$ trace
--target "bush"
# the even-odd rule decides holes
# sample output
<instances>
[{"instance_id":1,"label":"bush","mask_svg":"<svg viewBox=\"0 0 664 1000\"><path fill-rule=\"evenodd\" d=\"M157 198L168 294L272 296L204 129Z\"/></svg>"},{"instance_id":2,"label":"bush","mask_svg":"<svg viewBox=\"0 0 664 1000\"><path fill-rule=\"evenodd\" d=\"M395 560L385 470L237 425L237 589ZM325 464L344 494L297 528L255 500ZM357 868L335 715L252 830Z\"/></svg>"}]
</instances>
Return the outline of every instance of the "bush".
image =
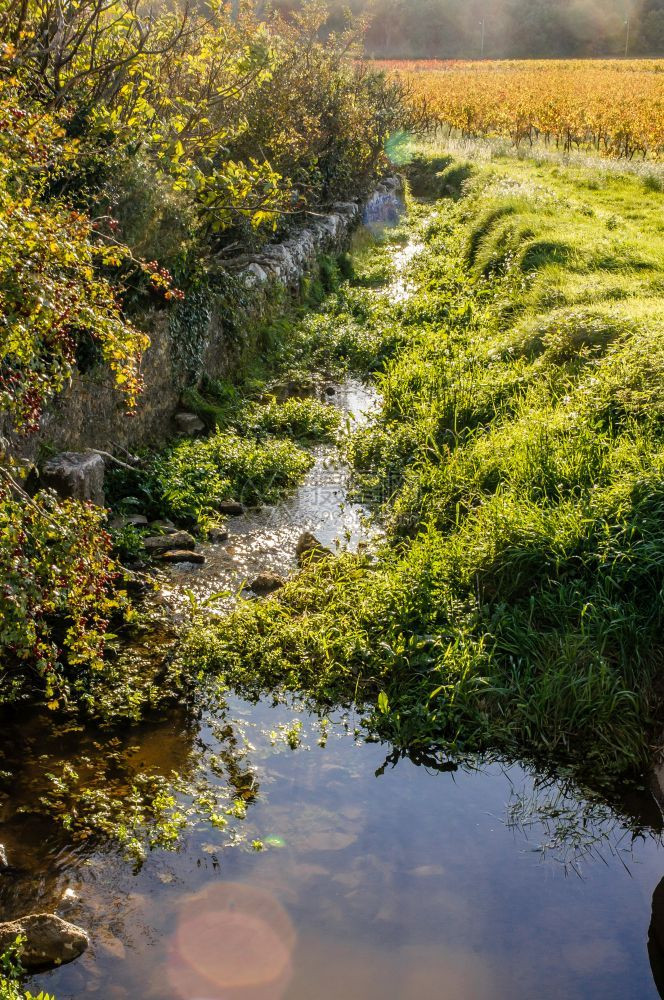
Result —
<instances>
[{"instance_id":1,"label":"bush","mask_svg":"<svg viewBox=\"0 0 664 1000\"><path fill-rule=\"evenodd\" d=\"M77 344L89 338L111 369L130 410L135 406L141 386L140 358L148 339L123 318L117 299L118 289L98 272L121 263L126 256L126 248L98 245L90 220L60 200L44 205L40 199L40 177L48 167L48 156L60 154L60 130L55 119L21 109L17 96L0 86L0 114L13 125L2 132L0 139L0 223L3 235L0 253L0 314L4 329L0 345L0 408L8 412L18 430L36 430L44 402L64 386L75 366Z\"/></svg>"},{"instance_id":2,"label":"bush","mask_svg":"<svg viewBox=\"0 0 664 1000\"><path fill-rule=\"evenodd\" d=\"M1 702L10 703L28 697L42 696L54 708L78 697L84 692L92 674L100 669L109 619L120 606L121 597L114 595L115 567L110 557L111 541L103 526L104 513L101 509L75 501L57 501L48 493L40 493L33 499L14 499L7 489L0 491L0 660L3 677Z\"/></svg>"},{"instance_id":3,"label":"bush","mask_svg":"<svg viewBox=\"0 0 664 1000\"><path fill-rule=\"evenodd\" d=\"M211 256L230 244L232 251L264 242L304 213L366 191L386 163L383 151L386 137L412 114L402 86L356 60L362 25L349 22L342 34L320 37L328 12L315 2L288 21L273 17L269 30L246 12L234 22L219 4L204 10L163 4L145 24L129 0L92 0L62 11L29 3L11 6L0 27L5 72L0 89L0 211L4 253L0 255L0 293L7 329L0 350L0 404L26 429L35 429L43 403L64 386L73 369L79 344L92 341L133 409L140 387L140 357L148 342L123 316L122 299L134 307L181 300L184 292L173 285L173 274L192 296ZM332 259L321 261L320 283L323 293L337 286L340 270Z\"/></svg>"}]
</instances>

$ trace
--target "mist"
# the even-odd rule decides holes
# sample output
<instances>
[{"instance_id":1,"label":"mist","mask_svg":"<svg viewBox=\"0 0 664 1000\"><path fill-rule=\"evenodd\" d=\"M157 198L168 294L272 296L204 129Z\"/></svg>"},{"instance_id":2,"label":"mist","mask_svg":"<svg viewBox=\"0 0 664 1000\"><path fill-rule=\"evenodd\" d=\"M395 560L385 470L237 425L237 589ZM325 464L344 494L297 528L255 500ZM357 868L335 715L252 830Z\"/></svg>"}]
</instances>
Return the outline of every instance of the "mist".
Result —
<instances>
[{"instance_id":1,"label":"mist","mask_svg":"<svg viewBox=\"0 0 664 1000\"><path fill-rule=\"evenodd\" d=\"M342 24L344 7L371 17L366 42L368 55L386 58L438 58L442 59L591 57L664 56L664 0L349 0L332 0L330 25ZM298 6L297 0L277 0L275 6L285 12Z\"/></svg>"}]
</instances>

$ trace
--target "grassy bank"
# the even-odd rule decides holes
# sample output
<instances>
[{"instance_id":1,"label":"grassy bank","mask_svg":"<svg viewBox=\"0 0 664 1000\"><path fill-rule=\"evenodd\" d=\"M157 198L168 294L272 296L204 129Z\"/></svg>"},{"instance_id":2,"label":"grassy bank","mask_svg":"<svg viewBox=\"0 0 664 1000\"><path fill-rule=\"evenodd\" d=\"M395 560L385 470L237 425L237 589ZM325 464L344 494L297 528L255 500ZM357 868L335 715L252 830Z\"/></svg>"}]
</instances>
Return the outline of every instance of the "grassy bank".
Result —
<instances>
[{"instance_id":1,"label":"grassy bank","mask_svg":"<svg viewBox=\"0 0 664 1000\"><path fill-rule=\"evenodd\" d=\"M360 63L363 22L349 18L339 34L320 36L328 13L319 3L286 20L275 13L260 21L245 7L236 18L225 5L156 4L146 21L130 0L88 0L61 8L28 2L7 7L0 24L0 226L4 235L0 259L0 503L0 707L18 700L46 700L52 707L89 700L110 658L118 616L115 569L102 515L75 502L59 505L39 489L37 472L24 457L39 458L62 438L49 435L59 415L48 411L55 398L79 376L103 411L95 384L110 377L129 414L152 406L141 402L144 379L151 380L148 331L159 329L151 358L164 349L165 383L187 396L201 388L211 316L222 317L217 335L220 356L239 357L245 344L242 321L250 292L231 272L229 260L285 238L339 201L367 195L388 165L383 150L390 133L413 125L418 116L402 87ZM150 477L155 507L203 520L210 505L257 471L259 488L286 472L275 488L289 485L303 473L303 459L294 449L259 447L250 454L245 442L226 438L202 453L172 457ZM215 482L199 506L184 471L199 458ZM334 262L321 262L320 275L308 288L311 298L321 295ZM126 437L109 431L108 450Z\"/></svg>"},{"instance_id":2,"label":"grassy bank","mask_svg":"<svg viewBox=\"0 0 664 1000\"><path fill-rule=\"evenodd\" d=\"M373 708L372 729L402 745L415 746L437 741L459 751L486 748L567 758L614 773L645 762L657 723L664 572L663 328L664 248L661 192L637 178L508 159L457 170L442 158L417 165L418 190L446 195L413 215L425 248L411 268L417 291L399 304L365 289L341 290L317 330L321 344L338 342L341 330L358 325L372 346L383 403L379 419L355 436L350 449L359 487L387 521L387 541L375 557L348 555L310 567L274 599L244 605L228 620L198 626L189 637L184 659L222 673L244 689L301 688L324 700L363 700ZM360 294L366 306L348 313L338 302Z\"/></svg>"}]
</instances>

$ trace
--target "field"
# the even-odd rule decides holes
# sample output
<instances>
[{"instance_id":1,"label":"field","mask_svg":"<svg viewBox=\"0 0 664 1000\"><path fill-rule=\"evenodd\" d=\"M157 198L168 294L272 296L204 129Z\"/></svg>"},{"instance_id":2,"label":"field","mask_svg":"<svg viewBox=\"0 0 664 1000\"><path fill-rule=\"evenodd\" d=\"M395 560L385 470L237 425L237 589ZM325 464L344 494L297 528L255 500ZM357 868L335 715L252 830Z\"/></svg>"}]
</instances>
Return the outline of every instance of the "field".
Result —
<instances>
[{"instance_id":1,"label":"field","mask_svg":"<svg viewBox=\"0 0 664 1000\"><path fill-rule=\"evenodd\" d=\"M461 62L457 61L392 61L379 64L409 83L415 97L425 100L433 120L440 126L447 126L465 137L496 136L509 138L516 146L531 145L539 140L562 151L593 150L605 156L631 159L635 157L661 158L664 154L664 60L548 61Z\"/></svg>"}]
</instances>

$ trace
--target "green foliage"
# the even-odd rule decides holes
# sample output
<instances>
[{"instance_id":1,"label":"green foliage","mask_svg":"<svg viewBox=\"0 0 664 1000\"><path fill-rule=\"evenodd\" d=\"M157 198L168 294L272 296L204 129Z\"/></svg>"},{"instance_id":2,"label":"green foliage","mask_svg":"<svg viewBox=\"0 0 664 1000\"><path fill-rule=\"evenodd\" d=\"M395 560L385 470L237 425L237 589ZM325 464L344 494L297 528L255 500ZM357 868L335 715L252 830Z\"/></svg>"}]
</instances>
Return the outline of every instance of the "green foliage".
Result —
<instances>
[{"instance_id":1,"label":"green foliage","mask_svg":"<svg viewBox=\"0 0 664 1000\"><path fill-rule=\"evenodd\" d=\"M47 995L42 990L37 996L23 989L21 985L21 979L24 974L18 955L22 940L19 936L14 946L0 955L0 1000L56 1000L51 995Z\"/></svg>"},{"instance_id":2,"label":"green foliage","mask_svg":"<svg viewBox=\"0 0 664 1000\"><path fill-rule=\"evenodd\" d=\"M208 342L210 321L212 316L212 295L202 282L198 287L190 288L184 301L176 305L171 311L169 319L169 328L171 343L171 358L173 374L178 384L190 387L198 381L203 367L204 351Z\"/></svg>"},{"instance_id":3,"label":"green foliage","mask_svg":"<svg viewBox=\"0 0 664 1000\"><path fill-rule=\"evenodd\" d=\"M130 232L139 235L117 184L117 163L127 166L121 152L126 148L140 149L142 167L152 164L156 187L139 200L139 216L145 215L156 190L183 192L195 201L208 231L267 235L276 228L283 212L300 211L367 187L380 160L386 137L410 115L400 85L354 61L364 25L349 21L338 34L319 35L328 13L322 4L312 3L288 21L274 15L268 29L244 9L242 18L232 20L223 5L213 2L202 9L162 5L145 24L131 3L89 1L60 13L56 5L30 3L10 9L2 27L6 58L27 96L51 110L67 108L67 127L78 143L76 157L92 185L108 178ZM53 38L60 21L64 21L54 44L44 45L43 38Z\"/></svg>"},{"instance_id":4,"label":"green foliage","mask_svg":"<svg viewBox=\"0 0 664 1000\"><path fill-rule=\"evenodd\" d=\"M111 527L110 532L113 553L120 563L125 564L129 561L138 560L143 552L143 533L133 523L128 523L117 529Z\"/></svg>"},{"instance_id":5,"label":"green foliage","mask_svg":"<svg viewBox=\"0 0 664 1000\"><path fill-rule=\"evenodd\" d=\"M371 709L370 727L377 735L413 747L441 741L451 751L492 750L570 759L576 767L608 776L645 763L658 706L664 615L664 369L662 307L664 252L658 192L646 196L637 178L617 178L590 190L586 172L553 170L525 162L495 161L477 174L460 203L442 202L415 235L427 245L410 272L418 288L409 300L395 304L375 292L380 308L364 304L356 320L378 339L398 324L402 334L378 379L383 404L378 420L355 434L349 450L361 492L385 518L389 537L373 557L346 555L308 568L270 601L246 603L224 621L197 627L190 635L183 658L223 675L248 694L279 687L302 689L322 703L359 701ZM348 321L336 297L323 322L335 328L321 343L334 342ZM638 217L605 235L605 219L639 206ZM646 245L649 270L642 267Z\"/></svg>"},{"instance_id":6,"label":"green foliage","mask_svg":"<svg viewBox=\"0 0 664 1000\"><path fill-rule=\"evenodd\" d=\"M187 440L177 443L151 460L146 469L134 472L119 471L114 477L113 489L118 500L129 497L136 498L143 509L156 516L165 515L180 523L204 524L215 517L215 512L221 501L233 499L250 506L275 502L283 493L299 483L313 462L311 455L288 440L270 439L262 441L249 437L242 437L229 431L218 431L205 440Z\"/></svg>"},{"instance_id":7,"label":"green foliage","mask_svg":"<svg viewBox=\"0 0 664 1000\"><path fill-rule=\"evenodd\" d=\"M337 293L327 299L320 310L306 314L288 333L275 352L281 363L295 375L309 380L312 371L323 371L332 378L348 373L363 375L381 370L406 336L397 319L385 314L382 304L374 299L369 290L361 286L365 283L362 273L353 285L342 284Z\"/></svg>"},{"instance_id":8,"label":"green foliage","mask_svg":"<svg viewBox=\"0 0 664 1000\"><path fill-rule=\"evenodd\" d=\"M310 397L301 398L291 397L282 402L273 399L268 404L250 408L245 418L247 427L265 433L289 436L296 439L314 441L328 441L333 440L340 424L340 416L337 408Z\"/></svg>"},{"instance_id":9,"label":"green foliage","mask_svg":"<svg viewBox=\"0 0 664 1000\"><path fill-rule=\"evenodd\" d=\"M0 592L0 668L2 672L2 703L9 703L36 694L47 700L52 709L82 695L92 674L101 669L103 650L110 617L121 607L122 595L114 595L115 568L110 556L111 540L103 525L104 511L73 500L58 502L48 493L39 494L31 501L26 496L17 501L5 488L0 495L0 574L2 581Z\"/></svg>"},{"instance_id":10,"label":"green foliage","mask_svg":"<svg viewBox=\"0 0 664 1000\"><path fill-rule=\"evenodd\" d=\"M406 172L410 183L412 194L418 197L437 199L447 197L457 199L461 196L465 182L473 175L474 169L472 163L462 163L454 162L452 156L445 156L425 157L420 154L416 154L408 165Z\"/></svg>"}]
</instances>

